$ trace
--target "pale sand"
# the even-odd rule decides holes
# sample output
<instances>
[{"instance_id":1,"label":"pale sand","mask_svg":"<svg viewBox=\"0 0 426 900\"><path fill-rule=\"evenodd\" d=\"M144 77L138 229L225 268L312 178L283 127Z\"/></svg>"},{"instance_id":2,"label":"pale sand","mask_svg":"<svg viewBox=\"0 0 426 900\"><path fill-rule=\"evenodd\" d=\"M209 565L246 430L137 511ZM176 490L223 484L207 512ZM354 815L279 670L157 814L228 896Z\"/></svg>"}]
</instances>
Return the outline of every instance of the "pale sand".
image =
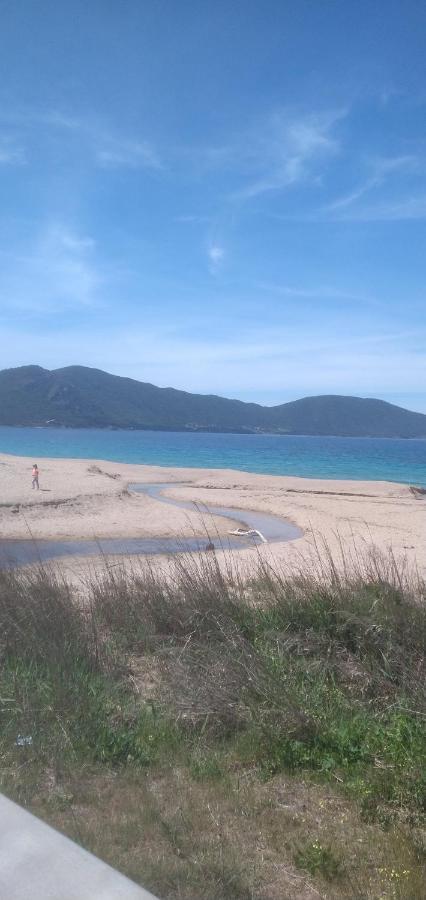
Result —
<instances>
[{"instance_id":1,"label":"pale sand","mask_svg":"<svg viewBox=\"0 0 426 900\"><path fill-rule=\"evenodd\" d=\"M408 486L386 482L326 480L264 475L228 470L186 469L124 464L92 460L56 459L40 459L40 492L31 489L31 470L33 459L0 455L0 538L73 539L117 537L161 537L205 535L205 523L200 513L169 506L143 495L129 494L126 487L133 482L186 482L185 486L167 488L167 496L214 505L272 513L291 521L303 529L303 537L293 541L261 546L257 552L290 568L299 568L301 558L311 555L314 547L325 542L337 559L342 542L350 553L365 553L373 546L386 553L391 549L398 558L402 557L426 574L426 497L414 497ZM226 536L230 527L230 521L216 516L213 525L221 536ZM240 550L238 556L249 564L256 554L251 550Z\"/></svg>"}]
</instances>

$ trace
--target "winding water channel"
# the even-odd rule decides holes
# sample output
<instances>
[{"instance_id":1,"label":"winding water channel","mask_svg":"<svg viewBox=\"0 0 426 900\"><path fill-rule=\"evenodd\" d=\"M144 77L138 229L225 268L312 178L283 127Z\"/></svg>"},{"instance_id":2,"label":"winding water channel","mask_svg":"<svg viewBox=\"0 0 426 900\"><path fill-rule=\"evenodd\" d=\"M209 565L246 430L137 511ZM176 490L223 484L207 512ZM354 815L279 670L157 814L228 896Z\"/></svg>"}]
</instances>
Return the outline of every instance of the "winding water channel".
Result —
<instances>
[{"instance_id":1,"label":"winding water channel","mask_svg":"<svg viewBox=\"0 0 426 900\"><path fill-rule=\"evenodd\" d=\"M209 522L209 516L219 516L230 520L230 530L239 527L246 529L257 529L262 533L268 543L294 540L302 535L301 529L286 520L271 514L205 504L198 505L193 502L166 497L163 493L166 489L179 487L178 483L158 483L156 484L130 484L127 488L131 491L145 494L158 501L185 509L193 510L198 508L206 526L206 537L201 537L109 538L78 540L24 540L6 539L0 541L0 568L7 568L47 561L63 557L109 555L165 555L183 552L197 552L205 550L209 542L209 549L241 549L251 547L259 543L260 539L255 535L243 536L239 537L231 534L219 535L213 522Z\"/></svg>"}]
</instances>

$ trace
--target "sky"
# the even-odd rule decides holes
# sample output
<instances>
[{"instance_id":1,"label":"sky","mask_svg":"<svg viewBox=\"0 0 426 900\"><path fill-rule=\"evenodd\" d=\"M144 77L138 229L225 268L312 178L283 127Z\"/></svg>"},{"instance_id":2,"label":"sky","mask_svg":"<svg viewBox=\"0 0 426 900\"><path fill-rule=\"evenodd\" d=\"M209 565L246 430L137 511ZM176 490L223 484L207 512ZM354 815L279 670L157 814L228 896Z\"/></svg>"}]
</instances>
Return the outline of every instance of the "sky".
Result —
<instances>
[{"instance_id":1,"label":"sky","mask_svg":"<svg viewBox=\"0 0 426 900\"><path fill-rule=\"evenodd\" d=\"M272 404L318 394L374 396L426 413L426 4L413 0L134 0L0 0L0 368L36 363L50 369L78 363L160 385Z\"/></svg>"}]
</instances>

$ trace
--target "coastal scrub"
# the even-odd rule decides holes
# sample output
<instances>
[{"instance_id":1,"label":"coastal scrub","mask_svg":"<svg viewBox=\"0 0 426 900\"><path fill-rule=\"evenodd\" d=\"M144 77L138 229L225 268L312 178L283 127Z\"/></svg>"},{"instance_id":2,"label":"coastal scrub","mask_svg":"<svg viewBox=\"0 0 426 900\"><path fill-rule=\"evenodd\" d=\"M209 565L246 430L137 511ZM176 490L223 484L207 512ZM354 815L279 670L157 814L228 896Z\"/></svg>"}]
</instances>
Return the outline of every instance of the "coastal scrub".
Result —
<instances>
[{"instance_id":1,"label":"coastal scrub","mask_svg":"<svg viewBox=\"0 0 426 900\"><path fill-rule=\"evenodd\" d=\"M421 898L425 868L426 781L424 771L426 735L424 582L400 573L392 562L376 559L345 578L332 565L319 576L288 577L261 564L255 578L244 580L231 558L225 573L211 554L178 557L166 577L147 564L109 568L78 593L50 568L0 572L1 677L0 740L2 789L164 898L229 898L309 897Z\"/></svg>"}]
</instances>

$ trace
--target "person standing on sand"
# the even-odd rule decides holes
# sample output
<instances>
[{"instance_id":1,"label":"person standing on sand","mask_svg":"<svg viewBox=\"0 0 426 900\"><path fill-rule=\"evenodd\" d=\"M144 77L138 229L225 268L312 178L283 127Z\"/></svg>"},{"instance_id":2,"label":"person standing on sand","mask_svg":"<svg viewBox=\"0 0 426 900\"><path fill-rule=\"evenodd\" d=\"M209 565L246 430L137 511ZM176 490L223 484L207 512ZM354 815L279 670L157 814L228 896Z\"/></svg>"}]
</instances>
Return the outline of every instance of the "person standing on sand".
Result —
<instances>
[{"instance_id":1,"label":"person standing on sand","mask_svg":"<svg viewBox=\"0 0 426 900\"><path fill-rule=\"evenodd\" d=\"M39 490L39 470L36 462L33 464L32 473L32 488L35 489Z\"/></svg>"}]
</instances>

